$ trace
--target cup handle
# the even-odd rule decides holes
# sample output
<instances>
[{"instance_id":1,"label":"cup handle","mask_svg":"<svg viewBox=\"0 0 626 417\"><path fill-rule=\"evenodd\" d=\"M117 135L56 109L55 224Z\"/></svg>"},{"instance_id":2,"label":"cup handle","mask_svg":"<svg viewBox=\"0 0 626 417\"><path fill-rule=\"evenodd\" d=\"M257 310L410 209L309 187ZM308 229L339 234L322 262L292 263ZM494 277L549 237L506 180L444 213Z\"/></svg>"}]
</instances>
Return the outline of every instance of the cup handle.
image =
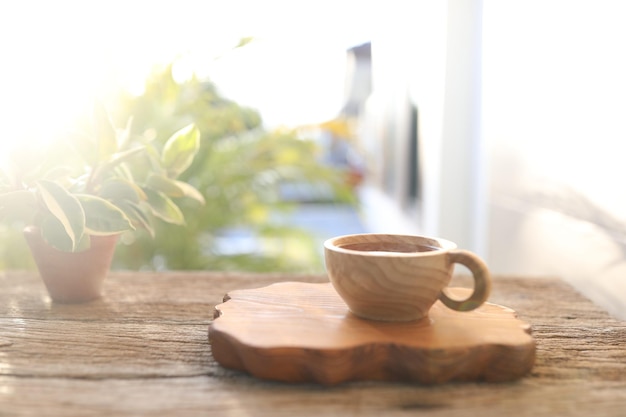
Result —
<instances>
[{"instance_id":1,"label":"cup handle","mask_svg":"<svg viewBox=\"0 0 626 417\"><path fill-rule=\"evenodd\" d=\"M456 300L452 299L442 291L439 297L443 304L449 308L458 311L470 311L476 309L486 301L490 293L491 285L491 280L489 270L483 260L475 254L469 251L463 250L454 250L448 253L450 263L458 263L465 266L471 271L474 281L474 290L470 297L465 300Z\"/></svg>"}]
</instances>

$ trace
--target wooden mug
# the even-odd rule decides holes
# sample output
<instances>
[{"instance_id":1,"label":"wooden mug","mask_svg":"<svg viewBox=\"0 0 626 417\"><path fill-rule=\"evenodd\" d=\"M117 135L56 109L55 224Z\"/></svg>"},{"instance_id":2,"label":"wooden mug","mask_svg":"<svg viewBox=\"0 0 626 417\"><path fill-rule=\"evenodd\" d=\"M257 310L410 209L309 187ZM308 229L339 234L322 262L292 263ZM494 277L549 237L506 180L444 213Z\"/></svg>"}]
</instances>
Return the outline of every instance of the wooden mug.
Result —
<instances>
[{"instance_id":1,"label":"wooden mug","mask_svg":"<svg viewBox=\"0 0 626 417\"><path fill-rule=\"evenodd\" d=\"M489 271L483 260L472 252L456 249L456 244L444 239L412 235L378 234L367 234L342 235L324 241L324 247L326 268L331 282L339 295L355 315L366 319L388 321L411 321L425 318L434 303L439 300L449 308L459 311L470 311L482 305L489 296L491 284ZM455 300L446 295L445 288L451 280L455 262L463 265L471 271L474 281L474 288L470 297L465 300Z\"/></svg>"}]
</instances>

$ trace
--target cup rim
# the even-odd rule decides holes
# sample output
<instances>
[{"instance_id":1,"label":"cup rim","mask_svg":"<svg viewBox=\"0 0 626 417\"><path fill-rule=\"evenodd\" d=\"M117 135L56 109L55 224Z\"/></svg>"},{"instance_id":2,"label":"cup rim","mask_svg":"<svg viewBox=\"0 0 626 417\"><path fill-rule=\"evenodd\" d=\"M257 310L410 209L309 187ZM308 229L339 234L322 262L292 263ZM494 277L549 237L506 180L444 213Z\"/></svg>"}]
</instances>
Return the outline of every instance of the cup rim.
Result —
<instances>
[{"instance_id":1,"label":"cup rim","mask_svg":"<svg viewBox=\"0 0 626 417\"><path fill-rule=\"evenodd\" d=\"M429 256L438 255L457 248L456 243L443 238L412 234L386 233L359 233L355 234L350 234L335 236L326 240L323 245L325 249L336 252L362 256L383 257L395 256L402 257ZM348 240L358 236L390 236L422 239L436 242L439 246L437 250L433 251L415 252L387 252L383 253L371 252L349 249L337 246L335 242L344 239Z\"/></svg>"}]
</instances>

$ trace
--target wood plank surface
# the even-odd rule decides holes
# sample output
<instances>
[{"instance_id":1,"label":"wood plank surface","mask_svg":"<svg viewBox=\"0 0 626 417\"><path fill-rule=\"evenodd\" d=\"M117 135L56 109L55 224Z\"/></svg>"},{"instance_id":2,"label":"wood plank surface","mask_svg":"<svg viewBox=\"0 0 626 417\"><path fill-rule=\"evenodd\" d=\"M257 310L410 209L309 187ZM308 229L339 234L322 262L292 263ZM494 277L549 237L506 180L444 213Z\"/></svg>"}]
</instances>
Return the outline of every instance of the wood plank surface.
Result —
<instances>
[{"instance_id":1,"label":"wood plank surface","mask_svg":"<svg viewBox=\"0 0 626 417\"><path fill-rule=\"evenodd\" d=\"M256 288L283 281L326 282L326 276L190 272L148 273L116 272L105 282L105 298L88 304L62 305L50 303L39 277L29 272L6 272L0 274L0 416L112 416L135 415L182 416L209 415L232 416L407 416L416 414L430 416L623 416L626 409L626 323L610 317L562 281L549 278L495 277L490 301L513 308L521 319L531 324L536 342L536 363L528 376L511 383L469 383L429 386L407 383L357 382L325 387L314 384L295 384L267 382L222 367L213 360L207 334L214 308L227 292L237 289Z\"/></svg>"}]
</instances>

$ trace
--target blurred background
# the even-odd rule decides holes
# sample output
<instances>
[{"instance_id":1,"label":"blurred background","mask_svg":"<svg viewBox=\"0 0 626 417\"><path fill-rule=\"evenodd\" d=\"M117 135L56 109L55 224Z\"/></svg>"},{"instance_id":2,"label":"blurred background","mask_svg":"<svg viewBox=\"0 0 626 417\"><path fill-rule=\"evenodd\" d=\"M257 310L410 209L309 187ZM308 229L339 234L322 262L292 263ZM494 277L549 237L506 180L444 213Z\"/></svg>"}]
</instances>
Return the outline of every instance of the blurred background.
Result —
<instances>
[{"instance_id":1,"label":"blurred background","mask_svg":"<svg viewBox=\"0 0 626 417\"><path fill-rule=\"evenodd\" d=\"M624 160L626 145L626 60L623 55L626 4L618 0L546 0L284 1L108 1L3 2L0 7L2 159L18 148L37 149L67 128L95 96L104 101L120 126L133 115L136 128L165 138L192 119L202 128L202 156L187 174L203 191L208 202L203 212L195 212L187 228L164 228L154 241L142 235L127 238L116 256L116 268L282 271L322 272L321 241L334 235L364 232L420 233L444 237L483 256L495 274L562 277L614 314L626 318L626 197L620 177L626 174ZM15 228L4 228L3 268L29 267L28 253L10 238Z\"/></svg>"}]
</instances>

